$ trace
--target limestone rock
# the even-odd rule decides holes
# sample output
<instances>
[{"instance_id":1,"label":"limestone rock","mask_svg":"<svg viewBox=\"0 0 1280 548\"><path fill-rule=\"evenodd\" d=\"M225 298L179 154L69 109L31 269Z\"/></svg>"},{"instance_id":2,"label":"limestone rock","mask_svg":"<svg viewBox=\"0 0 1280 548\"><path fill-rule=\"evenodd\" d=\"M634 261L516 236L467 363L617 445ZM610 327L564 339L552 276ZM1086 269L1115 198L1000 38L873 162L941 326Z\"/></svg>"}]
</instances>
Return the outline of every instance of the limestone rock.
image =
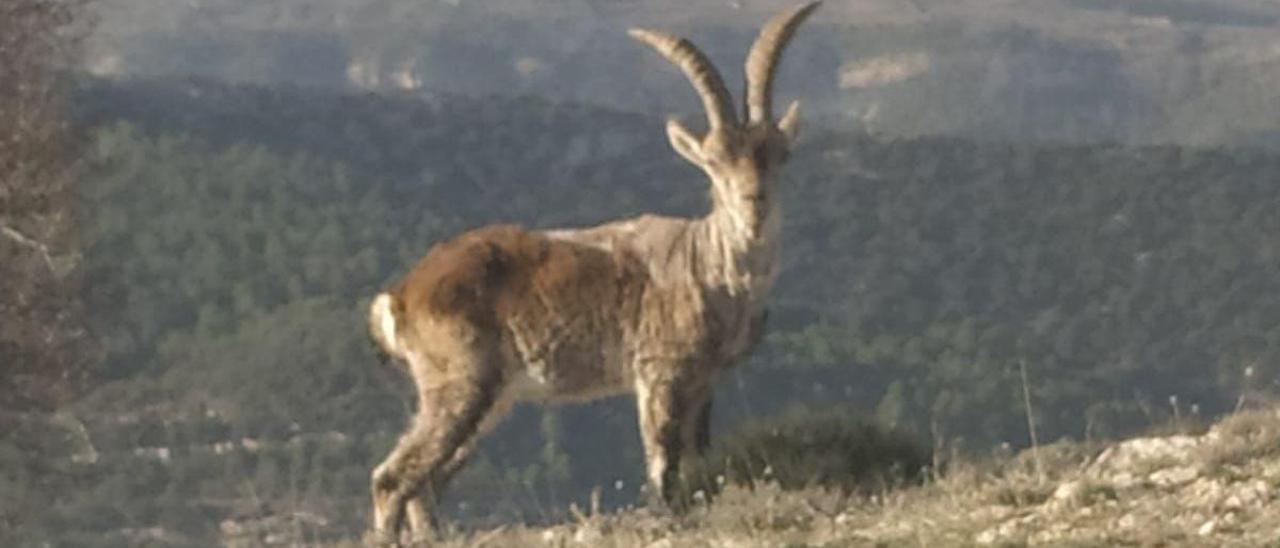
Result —
<instances>
[{"instance_id":1,"label":"limestone rock","mask_svg":"<svg viewBox=\"0 0 1280 548\"><path fill-rule=\"evenodd\" d=\"M1185 462L1189 457L1189 452L1201 443L1201 439L1191 436L1182 435L1162 438L1140 438L1129 440L1109 448L1099 455L1091 466L1090 471L1101 476L1122 471L1132 471L1145 466L1160 465L1165 462L1172 466Z\"/></svg>"}]
</instances>

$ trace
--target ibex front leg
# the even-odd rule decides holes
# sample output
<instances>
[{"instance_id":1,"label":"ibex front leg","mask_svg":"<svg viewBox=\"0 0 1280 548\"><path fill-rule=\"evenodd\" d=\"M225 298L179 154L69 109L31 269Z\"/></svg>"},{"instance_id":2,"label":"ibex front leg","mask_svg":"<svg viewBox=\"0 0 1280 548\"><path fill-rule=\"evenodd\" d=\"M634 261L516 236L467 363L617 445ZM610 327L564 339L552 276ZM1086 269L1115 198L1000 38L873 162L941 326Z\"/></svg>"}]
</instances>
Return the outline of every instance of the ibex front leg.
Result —
<instances>
[{"instance_id":1,"label":"ibex front leg","mask_svg":"<svg viewBox=\"0 0 1280 548\"><path fill-rule=\"evenodd\" d=\"M682 445L682 456L680 465L681 493L689 497L689 501L697 500L691 497L701 490L704 502L710 502L714 484L709 477L699 474L698 464L710 444L710 423L712 387L708 385L688 388L684 414L681 425Z\"/></svg>"},{"instance_id":2,"label":"ibex front leg","mask_svg":"<svg viewBox=\"0 0 1280 548\"><path fill-rule=\"evenodd\" d=\"M710 429L712 412L712 391L709 386L703 395L693 407L691 421L686 427L688 432L687 437L691 444L691 455L703 456L709 448L711 441Z\"/></svg>"},{"instance_id":3,"label":"ibex front leg","mask_svg":"<svg viewBox=\"0 0 1280 548\"><path fill-rule=\"evenodd\" d=\"M637 382L636 391L640 430L646 456L648 482L654 501L672 512L681 513L688 507L688 497L683 488L680 470L681 458L695 441L689 435L694 417L704 401L705 391L700 383L691 383L665 374L644 375Z\"/></svg>"}]
</instances>

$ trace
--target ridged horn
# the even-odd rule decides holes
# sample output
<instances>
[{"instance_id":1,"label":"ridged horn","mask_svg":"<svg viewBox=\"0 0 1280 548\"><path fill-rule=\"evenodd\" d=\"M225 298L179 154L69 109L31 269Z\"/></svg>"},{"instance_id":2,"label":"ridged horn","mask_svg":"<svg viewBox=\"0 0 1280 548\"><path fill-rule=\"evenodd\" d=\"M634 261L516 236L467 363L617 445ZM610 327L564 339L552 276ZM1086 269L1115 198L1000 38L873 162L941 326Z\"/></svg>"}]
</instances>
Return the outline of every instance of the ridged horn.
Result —
<instances>
[{"instance_id":1,"label":"ridged horn","mask_svg":"<svg viewBox=\"0 0 1280 548\"><path fill-rule=\"evenodd\" d=\"M710 129L714 129L726 126L737 126L737 120L728 91L717 69L699 49L686 39L678 38L664 33L643 29L629 29L629 35L636 39L649 45L664 57L682 70L693 86L702 100Z\"/></svg>"},{"instance_id":2,"label":"ridged horn","mask_svg":"<svg viewBox=\"0 0 1280 548\"><path fill-rule=\"evenodd\" d=\"M749 53L745 67L746 81L745 111L747 121L751 123L767 121L771 120L772 86L780 56L799 25L821 4L821 0L798 6L779 14L769 21L761 30Z\"/></svg>"}]
</instances>

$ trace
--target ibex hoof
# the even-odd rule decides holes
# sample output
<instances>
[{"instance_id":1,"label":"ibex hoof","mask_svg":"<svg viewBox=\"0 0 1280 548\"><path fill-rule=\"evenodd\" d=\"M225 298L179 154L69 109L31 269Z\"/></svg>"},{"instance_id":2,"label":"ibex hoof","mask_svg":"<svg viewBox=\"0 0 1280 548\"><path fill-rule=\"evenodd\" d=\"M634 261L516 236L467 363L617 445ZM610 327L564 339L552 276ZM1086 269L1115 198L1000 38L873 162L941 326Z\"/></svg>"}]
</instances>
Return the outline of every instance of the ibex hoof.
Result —
<instances>
[{"instance_id":1,"label":"ibex hoof","mask_svg":"<svg viewBox=\"0 0 1280 548\"><path fill-rule=\"evenodd\" d=\"M400 548L401 544L397 535L393 533L385 531L375 531L368 532L363 540L363 544L370 548Z\"/></svg>"},{"instance_id":2,"label":"ibex hoof","mask_svg":"<svg viewBox=\"0 0 1280 548\"><path fill-rule=\"evenodd\" d=\"M687 513L688 507L680 497L665 498L660 496L653 496L649 498L645 508L647 513L656 518L665 519L674 519L682 517Z\"/></svg>"},{"instance_id":3,"label":"ibex hoof","mask_svg":"<svg viewBox=\"0 0 1280 548\"><path fill-rule=\"evenodd\" d=\"M410 538L406 546L412 548L427 548L435 544L436 536L429 531L419 531L417 532L410 533Z\"/></svg>"}]
</instances>

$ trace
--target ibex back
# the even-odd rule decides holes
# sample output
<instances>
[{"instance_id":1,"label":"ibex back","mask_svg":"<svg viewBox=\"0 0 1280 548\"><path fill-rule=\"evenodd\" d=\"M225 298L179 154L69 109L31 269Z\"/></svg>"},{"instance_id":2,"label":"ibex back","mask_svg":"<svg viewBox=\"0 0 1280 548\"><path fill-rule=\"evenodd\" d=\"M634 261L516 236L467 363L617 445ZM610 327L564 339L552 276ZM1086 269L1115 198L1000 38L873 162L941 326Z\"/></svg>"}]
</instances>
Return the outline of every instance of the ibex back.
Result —
<instances>
[{"instance_id":1,"label":"ibex back","mask_svg":"<svg viewBox=\"0 0 1280 548\"><path fill-rule=\"evenodd\" d=\"M670 142L679 154L702 169L711 181L712 208L703 218L676 218L648 215L587 228L533 231L514 226L485 226L435 246L401 281L374 298L369 318L372 337L387 354L404 361L418 389L418 413L394 450L372 475L375 536L378 543L398 544L403 521L418 538L430 535L432 508L446 482L465 462L479 437L505 416L516 401L562 402L581 401L633 392L636 396L650 488L660 502L678 509L679 460L706 447L713 377L745 355L762 334L765 297L774 282L779 215L775 198L775 171L784 163L799 126L797 102L776 122L771 113L771 87L779 57L796 28L819 5L816 1L782 12L763 27L747 58L744 118L739 119L718 71L692 43L658 32L634 29L629 34L652 47L686 74L704 103L709 130L700 139L673 118L666 126Z\"/></svg>"}]
</instances>

